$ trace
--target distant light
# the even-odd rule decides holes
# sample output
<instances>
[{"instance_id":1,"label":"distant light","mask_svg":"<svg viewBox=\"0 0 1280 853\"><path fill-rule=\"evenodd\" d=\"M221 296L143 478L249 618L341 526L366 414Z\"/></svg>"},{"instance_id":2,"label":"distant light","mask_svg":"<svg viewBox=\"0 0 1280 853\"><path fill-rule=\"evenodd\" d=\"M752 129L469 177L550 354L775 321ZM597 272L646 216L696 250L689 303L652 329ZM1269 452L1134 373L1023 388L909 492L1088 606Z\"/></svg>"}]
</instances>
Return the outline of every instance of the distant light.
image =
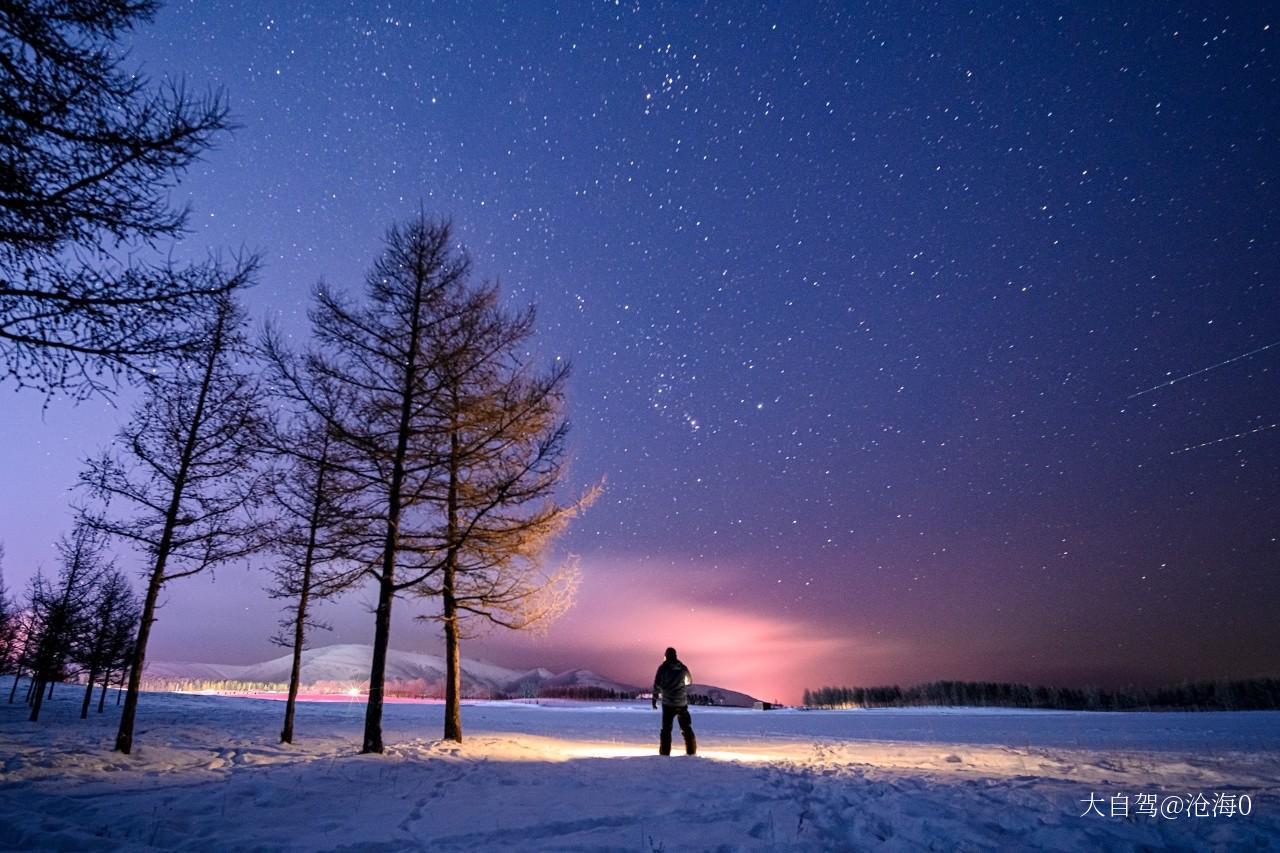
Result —
<instances>
[{"instance_id":1,"label":"distant light","mask_svg":"<svg viewBox=\"0 0 1280 853\"><path fill-rule=\"evenodd\" d=\"M350 688L344 692L349 696L355 697L360 695L360 690L357 688Z\"/></svg>"}]
</instances>

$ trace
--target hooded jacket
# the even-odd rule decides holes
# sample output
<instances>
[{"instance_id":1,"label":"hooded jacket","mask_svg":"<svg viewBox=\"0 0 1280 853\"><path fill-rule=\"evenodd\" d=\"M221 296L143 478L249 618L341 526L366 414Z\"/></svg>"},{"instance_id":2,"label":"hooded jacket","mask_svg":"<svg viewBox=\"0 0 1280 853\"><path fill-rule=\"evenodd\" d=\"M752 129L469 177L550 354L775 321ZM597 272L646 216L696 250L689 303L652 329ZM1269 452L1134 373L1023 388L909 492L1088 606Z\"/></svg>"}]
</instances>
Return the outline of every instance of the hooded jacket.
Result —
<instances>
[{"instance_id":1,"label":"hooded jacket","mask_svg":"<svg viewBox=\"0 0 1280 853\"><path fill-rule=\"evenodd\" d=\"M654 697L660 697L664 705L676 707L684 707L688 706L687 688L692 682L691 674L685 665L677 659L665 660L655 673L654 688Z\"/></svg>"}]
</instances>

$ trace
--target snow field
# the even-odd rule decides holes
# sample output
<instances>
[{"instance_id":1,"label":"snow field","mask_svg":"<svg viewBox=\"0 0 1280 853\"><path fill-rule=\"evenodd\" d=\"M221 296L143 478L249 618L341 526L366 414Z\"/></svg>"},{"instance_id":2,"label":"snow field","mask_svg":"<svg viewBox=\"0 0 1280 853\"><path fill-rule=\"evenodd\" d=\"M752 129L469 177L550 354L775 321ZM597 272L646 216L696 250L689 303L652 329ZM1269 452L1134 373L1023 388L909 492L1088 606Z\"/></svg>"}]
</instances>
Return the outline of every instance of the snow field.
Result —
<instances>
[{"instance_id":1,"label":"snow field","mask_svg":"<svg viewBox=\"0 0 1280 853\"><path fill-rule=\"evenodd\" d=\"M987 850L1274 849L1280 846L1280 713L1130 714L938 710L822 712L692 709L701 752L698 758L656 756L658 716L647 704L475 703L464 706L465 744L440 743L441 705L388 703L384 716L385 756L358 756L364 709L361 701L300 704L295 746L276 744L284 705L268 700L150 693L141 697L134 755L111 753L117 713L78 720L80 690L59 686L40 723L27 723L25 705L0 705L0 848L53 850L641 850ZM1220 791L1250 795L1252 815L1214 818L1081 817L1088 796L1148 792L1166 796Z\"/></svg>"}]
</instances>

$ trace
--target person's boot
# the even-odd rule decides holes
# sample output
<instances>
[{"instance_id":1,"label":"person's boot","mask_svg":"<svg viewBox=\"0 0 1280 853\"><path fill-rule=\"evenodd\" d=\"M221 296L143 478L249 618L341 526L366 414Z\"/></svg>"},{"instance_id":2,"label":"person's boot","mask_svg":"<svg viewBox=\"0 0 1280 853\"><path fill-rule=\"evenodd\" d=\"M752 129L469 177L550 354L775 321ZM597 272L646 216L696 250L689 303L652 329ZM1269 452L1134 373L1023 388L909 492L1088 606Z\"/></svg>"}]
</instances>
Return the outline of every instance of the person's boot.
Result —
<instances>
[{"instance_id":1,"label":"person's boot","mask_svg":"<svg viewBox=\"0 0 1280 853\"><path fill-rule=\"evenodd\" d=\"M684 732L683 733L686 750L686 754L691 756L696 754L696 740L694 732L691 729Z\"/></svg>"},{"instance_id":2,"label":"person's boot","mask_svg":"<svg viewBox=\"0 0 1280 853\"><path fill-rule=\"evenodd\" d=\"M669 756L671 749L671 732L662 732L660 735L660 745L659 754L665 756Z\"/></svg>"}]
</instances>

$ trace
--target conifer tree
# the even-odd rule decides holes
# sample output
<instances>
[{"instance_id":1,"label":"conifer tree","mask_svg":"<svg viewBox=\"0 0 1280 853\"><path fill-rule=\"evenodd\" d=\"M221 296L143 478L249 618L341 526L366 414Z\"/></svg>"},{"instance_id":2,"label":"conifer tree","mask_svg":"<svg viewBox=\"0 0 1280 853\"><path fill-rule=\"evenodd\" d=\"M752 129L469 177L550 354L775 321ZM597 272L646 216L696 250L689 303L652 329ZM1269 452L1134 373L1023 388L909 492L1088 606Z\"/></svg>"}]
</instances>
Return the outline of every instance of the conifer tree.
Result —
<instances>
[{"instance_id":1,"label":"conifer tree","mask_svg":"<svg viewBox=\"0 0 1280 853\"><path fill-rule=\"evenodd\" d=\"M348 494L353 533L346 545L348 552L377 585L373 645L362 753L383 752L381 724L393 602L403 591L419 585L440 569L434 548L431 486L440 473L438 421L432 408L441 390L432 338L449 295L464 281L470 262L451 245L451 226L422 218L388 230L383 249L366 278L364 304L352 304L325 286L318 287L312 315L313 347L300 359L292 357L275 336L266 337L263 348L279 391L313 414L330 429L331 438L340 446L342 489Z\"/></svg>"},{"instance_id":2,"label":"conifer tree","mask_svg":"<svg viewBox=\"0 0 1280 853\"><path fill-rule=\"evenodd\" d=\"M255 378L244 369L249 353L242 332L246 319L231 294L221 298L199 349L178 361L167 374L152 380L140 407L118 436L115 450L89 461L79 480L96 504L81 513L88 524L133 545L147 556L146 588L129 670L128 687L115 748L126 754L131 751L139 691L148 643L163 589L173 582L245 556L261 546L260 526L251 513L262 497L264 479L254 461L262 446L265 426L263 394ZM230 274L236 289L248 283L256 265L249 260Z\"/></svg>"},{"instance_id":3,"label":"conifer tree","mask_svg":"<svg viewBox=\"0 0 1280 853\"><path fill-rule=\"evenodd\" d=\"M146 368L198 343L199 322L229 285L210 264L183 267L164 262L144 263L139 251L183 234L188 211L171 206L171 192L179 177L229 125L226 100L218 93L194 97L179 85L156 85L128 61L121 41L135 26L151 21L158 4L150 0L33 0L0 3L0 375L23 385L80 396L112 390L114 378Z\"/></svg>"},{"instance_id":4,"label":"conifer tree","mask_svg":"<svg viewBox=\"0 0 1280 853\"><path fill-rule=\"evenodd\" d=\"M437 550L441 556L441 571L418 588L417 593L440 597L446 665L444 738L462 741L460 643L467 634L466 623L520 630L544 628L571 605L577 582L577 568L570 562L546 573L543 566L549 547L571 518L594 499L595 491L565 504L555 499L565 475L567 423L562 416L568 365L559 361L541 374L523 360L534 332L534 311L510 314L501 310L496 286L462 287L452 297L434 332L441 388L434 405L443 469L432 493L440 515Z\"/></svg>"},{"instance_id":5,"label":"conifer tree","mask_svg":"<svg viewBox=\"0 0 1280 853\"><path fill-rule=\"evenodd\" d=\"M377 584L378 593L363 752L383 751L381 720L393 601L404 592L441 599L448 660L449 737L461 739L459 647L463 620L469 617L513 628L530 628L554 618L570 601L577 575L569 567L544 574L540 561L549 542L586 500L558 504L552 495L563 474L566 426L561 415L567 369L561 365L541 374L522 365L521 353L532 335L533 314L507 315L498 308L496 288L469 286L470 260L452 242L451 225L421 218L389 230L383 250L367 278L364 304L354 306L323 286L317 293L313 347L301 360L288 354L275 336L268 336L263 347L283 392L326 424L336 448L335 482L347 498L346 551Z\"/></svg>"},{"instance_id":6,"label":"conifer tree","mask_svg":"<svg viewBox=\"0 0 1280 853\"><path fill-rule=\"evenodd\" d=\"M126 626L130 634L139 616L137 600L125 576L113 568L104 572L98 579L87 609L84 630L79 633L72 655L85 675L85 690L81 710L81 718L87 718L93 693L99 674L108 679L110 668L119 654L117 647L120 643L121 626Z\"/></svg>"},{"instance_id":7,"label":"conifer tree","mask_svg":"<svg viewBox=\"0 0 1280 853\"><path fill-rule=\"evenodd\" d=\"M303 652L310 629L328 629L312 615L316 604L337 595L354 584L361 576L360 569L345 558L345 542L351 535L349 516L344 505L336 446L328 427L313 415L296 418L288 427L275 431L270 452L283 459L283 466L270 491L270 503L277 515L267 529L276 559L271 568L272 584L269 591L273 598L288 600L287 613L273 642L291 650L292 661L281 743L292 743Z\"/></svg>"},{"instance_id":8,"label":"conifer tree","mask_svg":"<svg viewBox=\"0 0 1280 853\"><path fill-rule=\"evenodd\" d=\"M47 688L62 678L77 646L88 629L93 601L103 575L112 569L104 535L82 523L77 525L70 536L64 536L56 545L62 563L56 582L50 582L39 572L32 581L29 607L35 632L31 639L32 705L30 721L38 721Z\"/></svg>"}]
</instances>

